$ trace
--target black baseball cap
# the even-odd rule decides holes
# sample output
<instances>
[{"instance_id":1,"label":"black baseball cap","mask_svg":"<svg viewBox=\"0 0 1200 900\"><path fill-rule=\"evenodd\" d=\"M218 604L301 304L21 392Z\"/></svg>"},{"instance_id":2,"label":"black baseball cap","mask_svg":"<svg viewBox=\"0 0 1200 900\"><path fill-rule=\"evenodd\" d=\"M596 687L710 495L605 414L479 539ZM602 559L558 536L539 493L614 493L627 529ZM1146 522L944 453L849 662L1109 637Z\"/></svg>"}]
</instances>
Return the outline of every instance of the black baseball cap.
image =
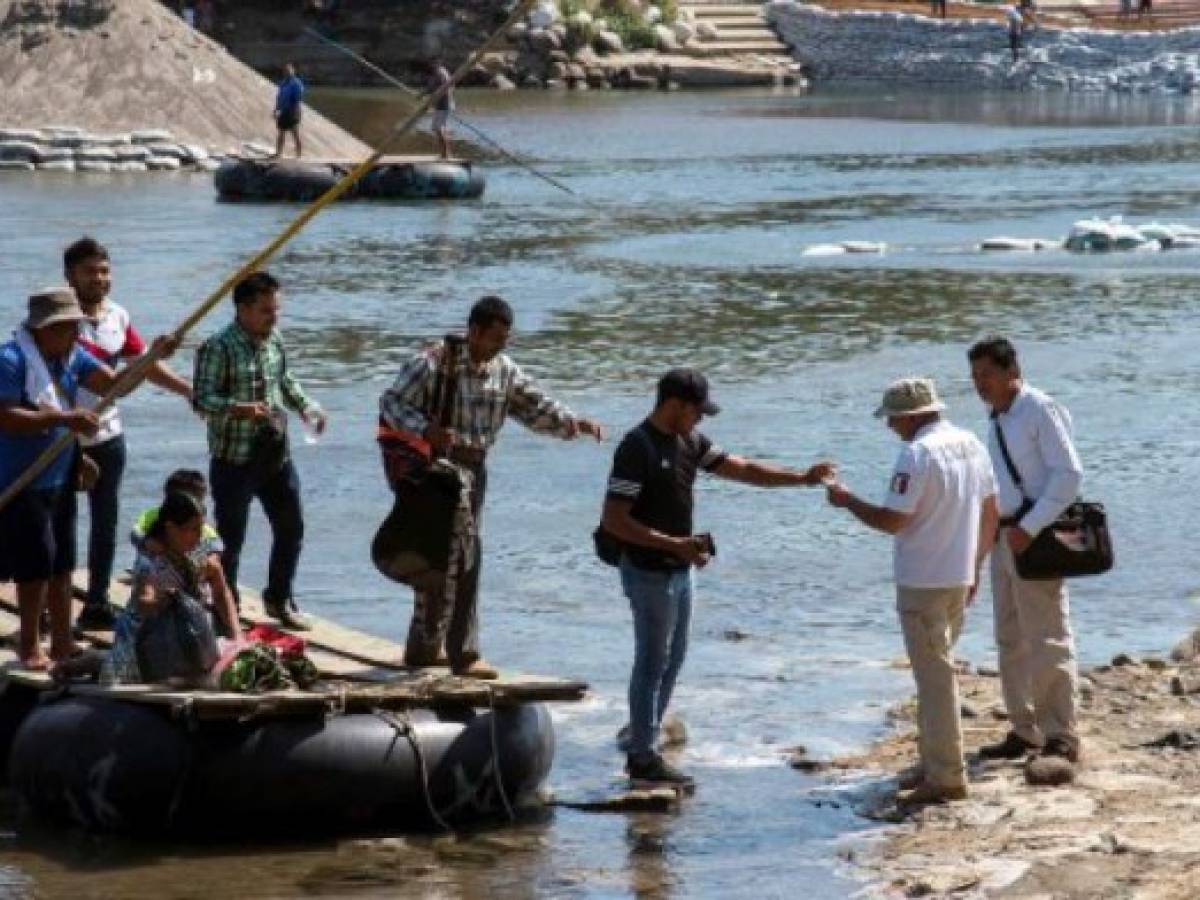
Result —
<instances>
[{"instance_id":1,"label":"black baseball cap","mask_svg":"<svg viewBox=\"0 0 1200 900\"><path fill-rule=\"evenodd\" d=\"M703 414L711 416L720 413L720 407L709 399L709 387L706 377L697 370L689 368L678 368L668 371L658 382L658 399L659 403L669 398L677 398L696 405Z\"/></svg>"}]
</instances>

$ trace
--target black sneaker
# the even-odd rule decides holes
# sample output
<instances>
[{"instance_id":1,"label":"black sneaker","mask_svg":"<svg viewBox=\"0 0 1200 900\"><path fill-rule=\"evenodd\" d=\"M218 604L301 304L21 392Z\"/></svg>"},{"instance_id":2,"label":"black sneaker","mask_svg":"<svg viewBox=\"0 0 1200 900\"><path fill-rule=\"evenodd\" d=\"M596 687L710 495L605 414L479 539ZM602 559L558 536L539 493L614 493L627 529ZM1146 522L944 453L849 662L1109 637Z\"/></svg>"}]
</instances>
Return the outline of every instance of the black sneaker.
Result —
<instances>
[{"instance_id":1,"label":"black sneaker","mask_svg":"<svg viewBox=\"0 0 1200 900\"><path fill-rule=\"evenodd\" d=\"M1080 749L1077 743L1066 737L1056 736L1047 740L1039 755L1060 757L1072 763L1079 763Z\"/></svg>"},{"instance_id":2,"label":"black sneaker","mask_svg":"<svg viewBox=\"0 0 1200 900\"><path fill-rule=\"evenodd\" d=\"M116 612L110 603L85 603L76 620L76 626L82 631L111 631L115 625Z\"/></svg>"},{"instance_id":3,"label":"black sneaker","mask_svg":"<svg viewBox=\"0 0 1200 900\"><path fill-rule=\"evenodd\" d=\"M1013 760L1022 758L1028 753L1039 749L1037 745L1026 740L1013 731L1009 731L1002 741L996 743L985 745L979 749L978 754L981 759L1002 759Z\"/></svg>"},{"instance_id":4,"label":"black sneaker","mask_svg":"<svg viewBox=\"0 0 1200 900\"><path fill-rule=\"evenodd\" d=\"M658 753L650 753L641 755L630 754L627 758L626 771L631 780L656 782L689 786L694 784L694 779L671 766Z\"/></svg>"},{"instance_id":5,"label":"black sneaker","mask_svg":"<svg viewBox=\"0 0 1200 900\"><path fill-rule=\"evenodd\" d=\"M311 630L311 624L306 616L300 612L293 600L285 604L264 603L266 614L279 621L284 628L294 631L306 631Z\"/></svg>"}]
</instances>

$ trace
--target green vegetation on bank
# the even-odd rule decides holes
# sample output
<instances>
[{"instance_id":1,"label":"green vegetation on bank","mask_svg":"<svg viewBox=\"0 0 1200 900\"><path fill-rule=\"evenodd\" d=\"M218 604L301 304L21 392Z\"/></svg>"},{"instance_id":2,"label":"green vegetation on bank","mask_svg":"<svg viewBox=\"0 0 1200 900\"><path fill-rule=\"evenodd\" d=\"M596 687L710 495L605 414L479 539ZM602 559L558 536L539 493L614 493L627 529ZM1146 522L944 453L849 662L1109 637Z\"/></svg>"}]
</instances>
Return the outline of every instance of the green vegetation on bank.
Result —
<instances>
[{"instance_id":1,"label":"green vegetation on bank","mask_svg":"<svg viewBox=\"0 0 1200 900\"><path fill-rule=\"evenodd\" d=\"M647 4L629 0L558 0L559 8L565 20L570 23L572 17L581 12L586 12L597 19L602 19L607 23L608 29L620 36L625 46L630 49L654 49L658 43L653 26L659 23L670 25L678 19L678 0L654 0ZM661 15L654 22L647 14L649 7L656 7ZM585 44L592 34L581 35Z\"/></svg>"}]
</instances>

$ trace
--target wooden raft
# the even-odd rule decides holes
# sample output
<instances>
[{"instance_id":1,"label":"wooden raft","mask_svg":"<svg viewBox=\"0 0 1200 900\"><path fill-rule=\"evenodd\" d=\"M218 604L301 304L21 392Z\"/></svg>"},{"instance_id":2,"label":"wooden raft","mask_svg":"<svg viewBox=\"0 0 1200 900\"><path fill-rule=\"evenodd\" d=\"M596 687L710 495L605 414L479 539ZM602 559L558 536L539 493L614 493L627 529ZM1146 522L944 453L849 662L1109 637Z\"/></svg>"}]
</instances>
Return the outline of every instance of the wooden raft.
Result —
<instances>
[{"instance_id":1,"label":"wooden raft","mask_svg":"<svg viewBox=\"0 0 1200 900\"><path fill-rule=\"evenodd\" d=\"M402 665L402 645L310 615L313 630L299 634L308 642L308 655L323 676L316 688L247 694L195 689L174 689L159 685L132 685L56 684L48 674L19 669L13 648L18 628L16 594L11 583L0 586L0 644L0 676L5 681L41 690L63 690L82 696L101 696L113 699L169 707L174 713L202 719L245 719L263 716L302 716L439 707L502 707L538 702L576 702L582 699L588 686L580 681L503 672L498 680L486 681L454 677L444 668L408 668ZM265 615L260 597L244 588L240 590L242 624L276 623ZM110 631L85 632L83 645L102 650L112 645ZM128 601L128 580L116 580L109 593L115 605L122 606ZM76 573L77 592L87 574Z\"/></svg>"}]
</instances>

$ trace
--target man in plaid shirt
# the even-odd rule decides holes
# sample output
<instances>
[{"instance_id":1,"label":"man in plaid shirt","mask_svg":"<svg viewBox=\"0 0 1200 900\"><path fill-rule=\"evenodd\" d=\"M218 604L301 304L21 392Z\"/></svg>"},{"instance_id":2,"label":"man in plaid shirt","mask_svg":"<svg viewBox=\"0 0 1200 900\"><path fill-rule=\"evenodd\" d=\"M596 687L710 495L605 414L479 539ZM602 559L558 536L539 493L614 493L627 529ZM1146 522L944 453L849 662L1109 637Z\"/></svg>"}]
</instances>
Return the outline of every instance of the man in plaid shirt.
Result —
<instances>
[{"instance_id":1,"label":"man in plaid shirt","mask_svg":"<svg viewBox=\"0 0 1200 900\"><path fill-rule=\"evenodd\" d=\"M289 628L303 630L309 626L293 600L293 583L302 546L303 524L299 479L288 450L286 438L286 408L296 412L322 432L327 420L319 406L310 400L288 369L283 341L276 327L281 306L280 283L265 271L248 276L233 289L236 321L201 344L195 360L194 407L207 418L211 487L217 528L224 546L221 562L236 599L238 568L252 499L258 498L271 525L273 537L267 586L262 595L268 613Z\"/></svg>"},{"instance_id":2,"label":"man in plaid shirt","mask_svg":"<svg viewBox=\"0 0 1200 900\"><path fill-rule=\"evenodd\" d=\"M515 418L532 431L570 440L584 434L602 441L605 431L596 421L578 417L565 406L548 397L504 352L514 320L512 308L499 297L487 296L476 303L469 314L467 339L462 346L440 343L418 354L402 367L393 386L381 395L380 414L388 427L421 435L437 452L470 472L473 477L471 505L477 530L486 486L485 458L507 417ZM474 551L457 574L455 595L449 603L443 592L415 591L414 610L405 652L405 663L413 667L449 663L455 674L479 678L497 678L497 671L481 658L478 646L477 598L481 555L480 541L474 540ZM443 427L432 418L435 386L447 347L458 353L457 388L448 427ZM444 640L446 656L440 655Z\"/></svg>"}]
</instances>

